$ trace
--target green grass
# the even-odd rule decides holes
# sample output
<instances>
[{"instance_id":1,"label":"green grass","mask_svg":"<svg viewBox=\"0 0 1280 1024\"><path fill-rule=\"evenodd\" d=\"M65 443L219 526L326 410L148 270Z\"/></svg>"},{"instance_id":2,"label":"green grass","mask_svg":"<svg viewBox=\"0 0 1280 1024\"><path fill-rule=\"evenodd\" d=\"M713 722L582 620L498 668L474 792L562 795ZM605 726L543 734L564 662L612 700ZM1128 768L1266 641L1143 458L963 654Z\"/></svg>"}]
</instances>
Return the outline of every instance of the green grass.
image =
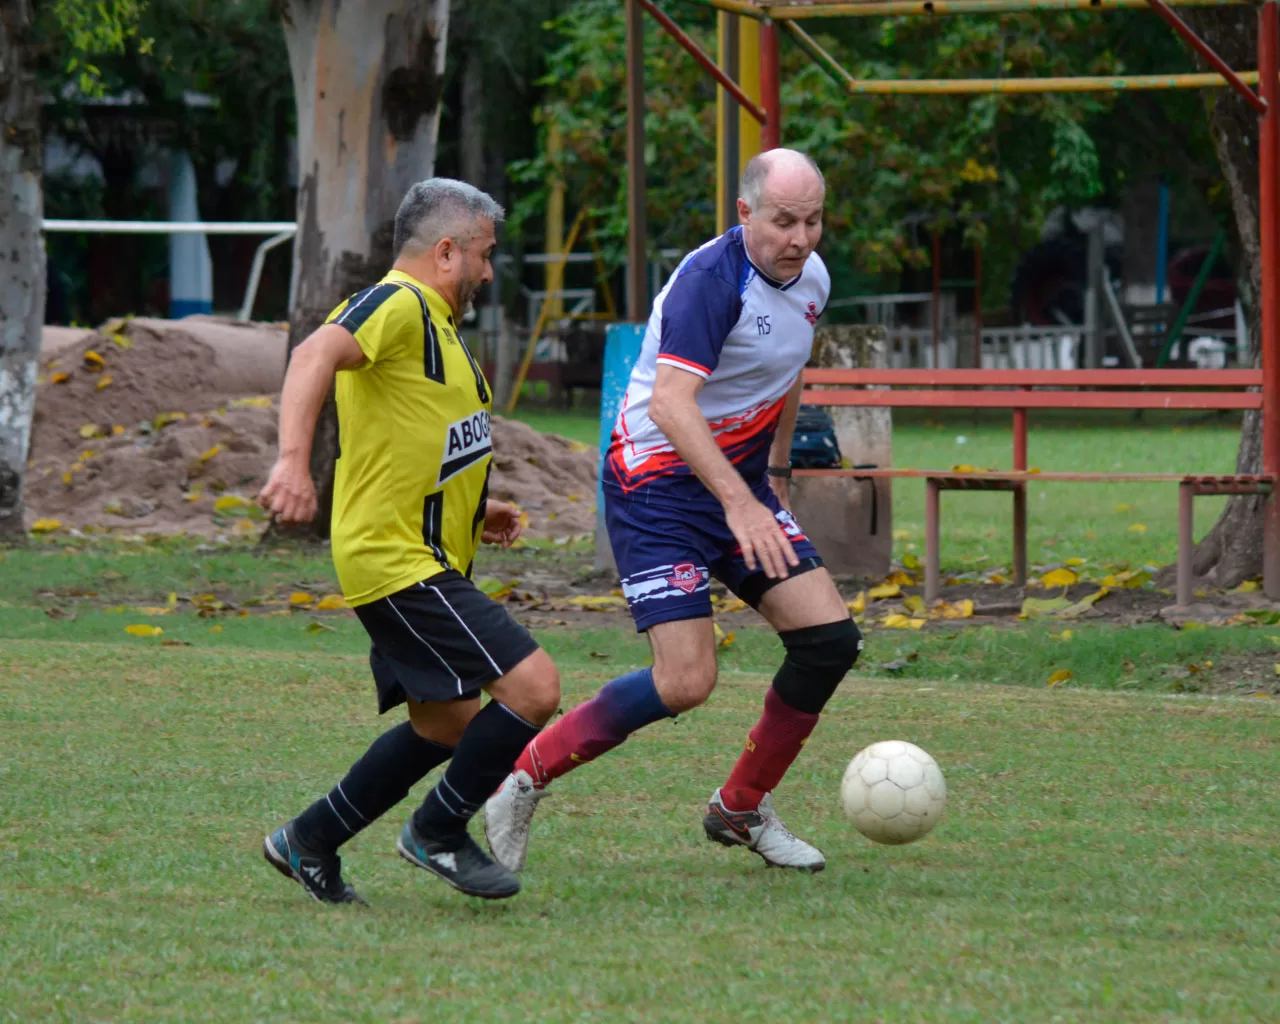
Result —
<instances>
[{"instance_id":1,"label":"green grass","mask_svg":"<svg viewBox=\"0 0 1280 1024\"><path fill-rule=\"evenodd\" d=\"M297 617L227 621L221 635L168 616L165 636L192 628L193 647L168 648L98 630L94 614L26 631L19 609L0 612L0 855L0 1020L478 1020L1221 1021L1274 1020L1280 1010L1280 890L1274 885L1280 829L1280 714L1273 702L1001 687L944 681L862 681L843 687L777 798L789 823L828 852L829 870L811 878L768 871L752 856L706 844L697 825L703 800L725 775L758 711L777 641L743 638L726 654L720 687L707 707L645 732L597 764L562 781L539 815L524 894L504 905L470 902L400 861L392 852L399 811L349 844L345 869L371 902L370 908L318 908L259 861L260 835L329 786L379 731L358 628L341 618L334 633L305 634ZM931 837L909 848L874 848L840 819L835 800L844 762L867 741L896 736L912 738L938 757L952 790L946 819ZM644 649L621 629L545 637L565 672L566 707L590 695L605 677L640 663Z\"/></svg>"}]
</instances>

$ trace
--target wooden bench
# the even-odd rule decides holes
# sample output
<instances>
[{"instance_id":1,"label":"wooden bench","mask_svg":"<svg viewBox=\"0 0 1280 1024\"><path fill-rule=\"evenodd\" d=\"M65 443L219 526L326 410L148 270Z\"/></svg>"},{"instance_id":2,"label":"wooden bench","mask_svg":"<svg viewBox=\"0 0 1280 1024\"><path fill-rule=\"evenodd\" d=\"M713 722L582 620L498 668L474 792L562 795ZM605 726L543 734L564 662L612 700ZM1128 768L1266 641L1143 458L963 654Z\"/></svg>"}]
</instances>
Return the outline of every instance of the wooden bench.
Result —
<instances>
[{"instance_id":1,"label":"wooden bench","mask_svg":"<svg viewBox=\"0 0 1280 1024\"><path fill-rule=\"evenodd\" d=\"M940 495L943 490L1009 491L1013 497L1013 555L1015 582L1025 584L1027 577L1026 520L1026 485L1031 482L1176 482L1179 486L1179 526L1176 601L1183 606L1192 601L1193 499L1197 495L1272 494L1277 480L1273 475L1223 475L1033 472L1027 468L1027 426L1029 409L1099 409L1262 410L1263 396L1260 370L892 370L812 368L804 372L803 404L824 406L947 408L1005 408L1013 411L1013 471L972 471L876 468L795 470L797 476L821 475L854 477L860 480L921 478L926 486L925 600L936 601L940 588ZM1266 580L1268 595L1280 588L1280 580Z\"/></svg>"}]
</instances>

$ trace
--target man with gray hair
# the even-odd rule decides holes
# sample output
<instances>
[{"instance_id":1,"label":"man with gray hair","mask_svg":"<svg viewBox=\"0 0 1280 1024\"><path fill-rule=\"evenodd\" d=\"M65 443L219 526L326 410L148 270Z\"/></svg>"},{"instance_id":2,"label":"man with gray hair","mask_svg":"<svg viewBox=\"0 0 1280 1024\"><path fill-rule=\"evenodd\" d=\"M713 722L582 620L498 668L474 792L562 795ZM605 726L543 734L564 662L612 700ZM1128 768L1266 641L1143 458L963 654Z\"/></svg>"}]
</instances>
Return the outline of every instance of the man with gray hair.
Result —
<instances>
[{"instance_id":1,"label":"man with gray hair","mask_svg":"<svg viewBox=\"0 0 1280 1024\"><path fill-rule=\"evenodd\" d=\"M512 544L521 532L517 508L488 498L491 393L479 366L458 333L457 323L482 285L493 280L491 260L503 211L488 195L462 182L434 178L412 186L395 216L395 266L379 283L350 297L292 354L282 394L278 459L258 500L281 522L308 521L318 509L309 466L315 423L331 386L335 389L339 426L331 537L334 562L344 594L372 639L370 660L381 713L407 703L409 720L381 735L332 791L263 840L266 860L322 903L360 900L342 878L338 847L397 804L435 766L450 761L443 778L403 827L397 846L402 857L470 895L497 899L519 892L517 876L489 858L467 833L468 822L511 769L516 757L558 708L560 679L550 658L522 626L470 582L479 543ZM481 690L493 699L481 710Z\"/></svg>"},{"instance_id":2,"label":"man with gray hair","mask_svg":"<svg viewBox=\"0 0 1280 1024\"><path fill-rule=\"evenodd\" d=\"M774 149L751 159L744 171L738 205L740 224L687 256L658 295L602 469L606 524L624 592L639 631L648 633L654 665L616 679L535 738L485 809L486 832L493 854L512 871L524 866L531 819L550 782L622 743L631 733L649 724L690 710L707 700L718 678L710 587L712 576L763 616L778 633L786 654L740 757L724 785L711 794L702 824L710 841L751 850L771 866L818 872L826 863L821 851L789 832L772 808L772 794L818 721L819 714L861 651L861 636L823 563L789 509L790 448L813 331L829 297L830 277L815 249L822 232L825 182L811 158L794 150Z\"/></svg>"}]
</instances>

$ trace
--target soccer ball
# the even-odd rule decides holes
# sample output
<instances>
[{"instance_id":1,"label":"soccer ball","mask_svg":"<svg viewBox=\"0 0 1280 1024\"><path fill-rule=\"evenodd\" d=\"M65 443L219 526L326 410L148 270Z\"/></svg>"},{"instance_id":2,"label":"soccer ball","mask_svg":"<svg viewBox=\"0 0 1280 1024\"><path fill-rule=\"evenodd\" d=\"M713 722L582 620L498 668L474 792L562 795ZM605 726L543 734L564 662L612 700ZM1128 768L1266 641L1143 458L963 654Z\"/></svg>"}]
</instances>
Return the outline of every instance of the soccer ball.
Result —
<instances>
[{"instance_id":1,"label":"soccer ball","mask_svg":"<svg viewBox=\"0 0 1280 1024\"><path fill-rule=\"evenodd\" d=\"M935 761L927 752L909 742L893 740L875 743L858 753L846 768L841 787L841 800L845 814L861 833L875 842L892 845L904 844L920 839L936 825L945 808L947 791L943 775Z\"/></svg>"}]
</instances>

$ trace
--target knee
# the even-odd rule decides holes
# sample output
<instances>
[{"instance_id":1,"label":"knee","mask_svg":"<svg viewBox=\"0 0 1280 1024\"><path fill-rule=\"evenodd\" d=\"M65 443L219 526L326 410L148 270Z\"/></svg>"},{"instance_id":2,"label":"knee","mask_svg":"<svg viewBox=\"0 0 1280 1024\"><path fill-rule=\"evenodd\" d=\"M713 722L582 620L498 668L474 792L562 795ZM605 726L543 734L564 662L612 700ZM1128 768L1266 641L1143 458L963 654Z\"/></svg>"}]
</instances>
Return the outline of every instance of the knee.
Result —
<instances>
[{"instance_id":1,"label":"knee","mask_svg":"<svg viewBox=\"0 0 1280 1024\"><path fill-rule=\"evenodd\" d=\"M471 719L479 709L479 700L470 700L451 703L425 704L409 702L409 720L414 733L422 739L450 748L455 748Z\"/></svg>"},{"instance_id":2,"label":"knee","mask_svg":"<svg viewBox=\"0 0 1280 1024\"><path fill-rule=\"evenodd\" d=\"M775 677L773 686L785 703L798 710L813 714L820 712L850 669L856 664L863 647L863 638L856 624L850 619L780 634L786 651L784 664Z\"/></svg>"},{"instance_id":3,"label":"knee","mask_svg":"<svg viewBox=\"0 0 1280 1024\"><path fill-rule=\"evenodd\" d=\"M540 648L531 655L490 689L490 695L504 704L508 708L534 725L541 726L551 719L559 707L561 695L559 673L550 656Z\"/></svg>"},{"instance_id":4,"label":"knee","mask_svg":"<svg viewBox=\"0 0 1280 1024\"><path fill-rule=\"evenodd\" d=\"M718 667L714 654L708 657L673 666L659 664L654 667L654 682L663 703L670 712L678 714L688 711L702 704L708 699L716 684Z\"/></svg>"}]
</instances>

